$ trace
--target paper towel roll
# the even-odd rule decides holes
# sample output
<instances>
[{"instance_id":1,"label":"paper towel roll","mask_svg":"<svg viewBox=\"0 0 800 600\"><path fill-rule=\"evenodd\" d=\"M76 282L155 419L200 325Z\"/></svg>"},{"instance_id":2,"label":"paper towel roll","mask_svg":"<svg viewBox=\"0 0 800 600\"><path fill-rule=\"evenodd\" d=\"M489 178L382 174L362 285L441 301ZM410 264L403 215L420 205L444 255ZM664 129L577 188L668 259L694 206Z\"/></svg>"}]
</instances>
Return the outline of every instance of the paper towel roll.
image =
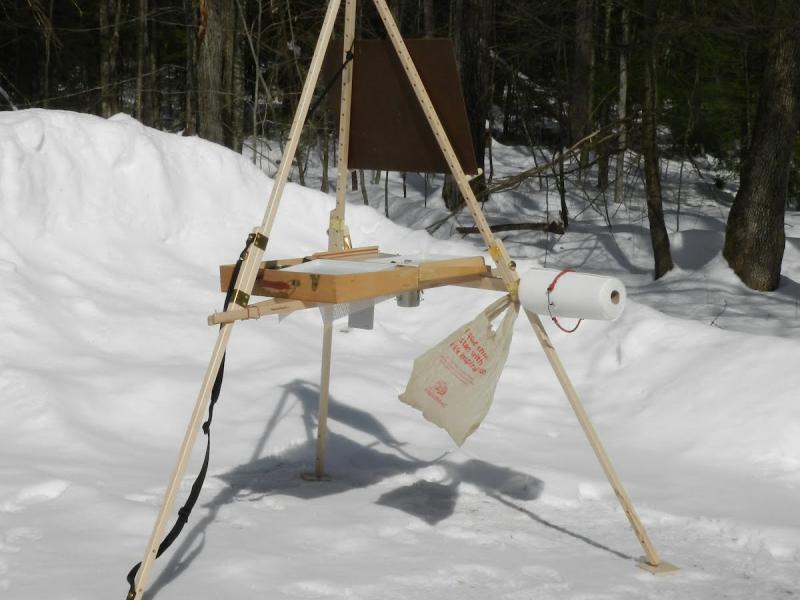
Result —
<instances>
[{"instance_id":1,"label":"paper towel roll","mask_svg":"<svg viewBox=\"0 0 800 600\"><path fill-rule=\"evenodd\" d=\"M519 289L519 300L523 307L537 314L597 320L612 320L617 318L625 307L626 293L624 284L616 278L569 271L565 272L558 280L549 296L550 307L548 311L548 288L562 271L550 269L535 269L524 274L521 278Z\"/></svg>"}]
</instances>

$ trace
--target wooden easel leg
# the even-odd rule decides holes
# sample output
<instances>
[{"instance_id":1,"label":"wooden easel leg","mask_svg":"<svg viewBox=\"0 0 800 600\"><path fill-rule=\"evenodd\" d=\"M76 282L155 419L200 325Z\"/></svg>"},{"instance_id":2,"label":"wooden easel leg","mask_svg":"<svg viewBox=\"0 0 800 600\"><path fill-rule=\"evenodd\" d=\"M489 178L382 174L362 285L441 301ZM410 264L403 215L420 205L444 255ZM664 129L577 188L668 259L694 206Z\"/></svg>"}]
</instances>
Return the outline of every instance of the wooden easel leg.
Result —
<instances>
[{"instance_id":1,"label":"wooden easel leg","mask_svg":"<svg viewBox=\"0 0 800 600\"><path fill-rule=\"evenodd\" d=\"M607 454L582 404L538 315L525 309L526 315L547 357L587 438L644 551L646 560L639 563L641 567L651 572L659 574L676 571L677 567L665 562L660 559L625 490L620 479Z\"/></svg>"},{"instance_id":2,"label":"wooden easel leg","mask_svg":"<svg viewBox=\"0 0 800 600\"><path fill-rule=\"evenodd\" d=\"M153 562L156 558L158 548L163 537L166 524L170 517L172 508L183 477L203 419L207 410L212 388L215 380L231 334L233 323L221 326L212 354L210 362L205 373L193 412L182 443L180 448L178 460L168 486L136 578L135 594L132 600L139 600L143 594Z\"/></svg>"},{"instance_id":3,"label":"wooden easel leg","mask_svg":"<svg viewBox=\"0 0 800 600\"><path fill-rule=\"evenodd\" d=\"M278 169L262 222L255 232L255 241L250 246L237 280L232 302L229 309L237 310L248 302L277 212L299 141L340 6L342 0L330 0L290 131L283 159ZM231 334L233 323L225 323L221 328L213 350L211 359L204 377L192 416L179 452L179 457L170 481L140 567L135 580L134 593L128 600L141 600L148 581L148 577L181 481L209 401L212 387L215 380Z\"/></svg>"},{"instance_id":4,"label":"wooden easel leg","mask_svg":"<svg viewBox=\"0 0 800 600\"><path fill-rule=\"evenodd\" d=\"M327 435L327 426L329 399L333 328L332 315L328 314L324 320L320 388L318 424L314 478L318 480L329 479L324 470L325 462L325 454ZM326 306L323 310L330 310Z\"/></svg>"}]
</instances>

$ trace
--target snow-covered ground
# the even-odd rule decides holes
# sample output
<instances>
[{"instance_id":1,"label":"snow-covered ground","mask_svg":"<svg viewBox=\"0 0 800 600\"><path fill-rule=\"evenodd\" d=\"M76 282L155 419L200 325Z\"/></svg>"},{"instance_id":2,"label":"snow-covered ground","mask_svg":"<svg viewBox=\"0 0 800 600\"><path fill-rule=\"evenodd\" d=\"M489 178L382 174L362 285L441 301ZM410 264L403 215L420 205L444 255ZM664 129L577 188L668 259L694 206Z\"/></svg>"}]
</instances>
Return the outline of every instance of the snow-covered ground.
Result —
<instances>
[{"instance_id":1,"label":"snow-covered ground","mask_svg":"<svg viewBox=\"0 0 800 600\"><path fill-rule=\"evenodd\" d=\"M788 213L782 287L769 294L750 292L732 275L720 253L732 190L719 190L691 166L664 162L667 217L677 269L655 284L641 183L631 176L626 203L609 206L613 227L605 225L602 200L589 209L581 192L569 197L573 214L583 211L565 236L532 232L502 234L521 271L536 266L569 267L621 277L629 287L629 306L617 322L586 322L571 336L545 324L660 554L682 571L660 579L634 567L640 549L525 319L520 319L492 410L483 425L461 448L399 400L414 358L490 303L490 292L444 288L426 292L420 309L403 309L388 301L377 307L374 331L350 330L336 322L328 467L332 482L309 483L299 477L313 466L321 329L317 310L237 324L229 351L223 395L216 412L210 477L182 537L158 562L148 598L405 599L793 598L800 593L800 214ZM157 132L121 115L109 120L63 112L32 110L0 115L0 597L20 600L124 597L124 575L144 550L216 333L204 319L221 305L216 266L235 260L247 234L260 220L272 182L245 158L201 140ZM355 245L379 244L385 251L468 255L484 251L476 235L461 239L450 220L430 237L423 227L445 216L434 188L424 208L421 177L409 175L407 200L394 174L389 183L391 222L383 217L383 184L368 187L372 207L363 207L360 192L351 193L347 219ZM289 184L268 249L268 258L299 256L325 249L330 196ZM490 221L540 220L557 212L558 194L530 187L499 195L487 206ZM532 166L524 150L494 146L498 175ZM186 494L202 457L199 446L183 486ZM307 182L317 186L320 171L312 164ZM680 231L676 225L680 184Z\"/></svg>"}]
</instances>

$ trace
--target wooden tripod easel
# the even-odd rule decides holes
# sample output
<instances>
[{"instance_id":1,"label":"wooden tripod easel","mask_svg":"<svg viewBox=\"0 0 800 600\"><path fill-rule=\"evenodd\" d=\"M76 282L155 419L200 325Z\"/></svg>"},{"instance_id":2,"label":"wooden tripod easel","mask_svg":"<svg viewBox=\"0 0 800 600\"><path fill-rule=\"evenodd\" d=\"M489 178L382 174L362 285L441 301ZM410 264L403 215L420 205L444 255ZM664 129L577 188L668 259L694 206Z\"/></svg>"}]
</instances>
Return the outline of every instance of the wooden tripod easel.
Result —
<instances>
[{"instance_id":1,"label":"wooden tripod easel","mask_svg":"<svg viewBox=\"0 0 800 600\"><path fill-rule=\"evenodd\" d=\"M323 23L289 134L283 158L280 163L262 222L256 229L237 278L231 304L225 311L209 318L209 323L221 325L179 453L178 459L171 477L136 578L133 600L140 600L145 590L152 567L204 416L207 410L214 382L236 321L272 313L287 312L311 306L299 301L273 302L268 308L258 309L248 305L297 148L342 0L329 0ZM470 179L461 166L385 0L373 0L393 46L456 183L496 265L496 270L509 294L515 301L520 277L502 242L494 237L469 184ZM525 309L526 315L590 443L645 553L637 565L653 573L665 573L678 569L660 559L631 502L538 316ZM328 251L341 251L351 246L344 217L348 171L348 151L352 95L353 65L351 60L342 71L338 149L338 171L335 208L330 214ZM332 343L332 319L324 319L323 345L317 449L315 477L323 477ZM343 52L351 48L355 37L356 0L345 0Z\"/></svg>"}]
</instances>

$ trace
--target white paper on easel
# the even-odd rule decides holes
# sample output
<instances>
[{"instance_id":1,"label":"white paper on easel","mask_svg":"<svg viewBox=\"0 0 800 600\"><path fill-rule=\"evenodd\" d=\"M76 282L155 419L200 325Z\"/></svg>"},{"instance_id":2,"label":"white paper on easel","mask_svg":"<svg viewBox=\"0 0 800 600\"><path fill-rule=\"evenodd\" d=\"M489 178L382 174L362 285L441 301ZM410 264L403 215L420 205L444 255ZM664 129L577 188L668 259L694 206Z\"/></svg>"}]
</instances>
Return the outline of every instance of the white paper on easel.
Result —
<instances>
[{"instance_id":1,"label":"white paper on easel","mask_svg":"<svg viewBox=\"0 0 800 600\"><path fill-rule=\"evenodd\" d=\"M617 278L570 271L564 272L552 269L535 269L525 273L521 278L519 288L519 301L524 308L538 314L559 317L605 320L614 320L622 313L626 299L626 290L624 284ZM555 283L552 290L548 295L548 287Z\"/></svg>"},{"instance_id":2,"label":"white paper on easel","mask_svg":"<svg viewBox=\"0 0 800 600\"><path fill-rule=\"evenodd\" d=\"M400 395L400 400L422 411L424 418L445 429L459 446L477 429L491 406L495 389L507 357L513 333L513 326L519 309L506 296L482 312L472 321L459 328L434 347L416 359L405 392ZM492 322L505 311L498 328L492 330Z\"/></svg>"}]
</instances>

